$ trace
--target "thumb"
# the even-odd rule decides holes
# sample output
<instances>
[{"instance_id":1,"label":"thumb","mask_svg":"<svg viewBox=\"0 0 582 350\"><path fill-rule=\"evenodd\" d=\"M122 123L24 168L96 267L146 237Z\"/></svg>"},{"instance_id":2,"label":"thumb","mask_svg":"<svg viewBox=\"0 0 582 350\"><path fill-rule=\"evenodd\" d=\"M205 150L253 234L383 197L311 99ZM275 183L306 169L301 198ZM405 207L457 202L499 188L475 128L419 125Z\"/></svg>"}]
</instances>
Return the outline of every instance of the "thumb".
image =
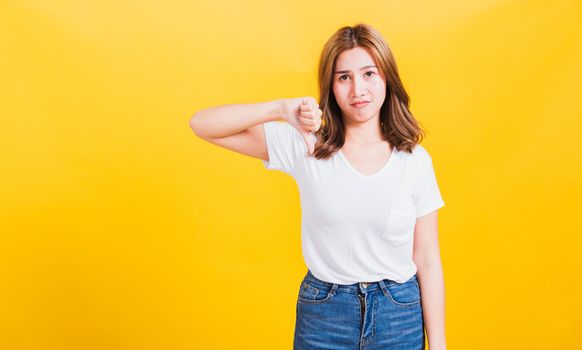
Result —
<instances>
[{"instance_id":1,"label":"thumb","mask_svg":"<svg viewBox=\"0 0 582 350\"><path fill-rule=\"evenodd\" d=\"M308 155L313 153L314 151L315 140L315 136L313 132L305 131L306 130L301 130L300 132L306 144L308 151Z\"/></svg>"}]
</instances>

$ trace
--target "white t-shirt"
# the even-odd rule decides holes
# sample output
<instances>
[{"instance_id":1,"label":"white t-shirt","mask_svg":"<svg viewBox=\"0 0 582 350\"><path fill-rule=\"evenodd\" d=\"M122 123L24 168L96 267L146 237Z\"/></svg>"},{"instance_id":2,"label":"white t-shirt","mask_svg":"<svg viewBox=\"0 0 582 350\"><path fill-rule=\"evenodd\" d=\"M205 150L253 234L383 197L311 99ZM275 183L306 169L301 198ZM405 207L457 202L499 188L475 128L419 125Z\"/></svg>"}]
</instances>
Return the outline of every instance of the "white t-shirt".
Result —
<instances>
[{"instance_id":1,"label":"white t-shirt","mask_svg":"<svg viewBox=\"0 0 582 350\"><path fill-rule=\"evenodd\" d=\"M315 277L331 283L348 284L389 279L402 283L414 275L418 269L412 260L414 228L417 218L441 208L444 204L437 183L431 157L424 147L417 143L412 153L394 149L388 161L380 171L368 176L360 174L349 162L340 150L327 160L319 160L312 156L307 156L307 147L299 131L286 122L271 121L264 124L269 161L261 160L267 169L282 171L294 177L299 189L302 212L301 241L304 261Z\"/></svg>"}]
</instances>

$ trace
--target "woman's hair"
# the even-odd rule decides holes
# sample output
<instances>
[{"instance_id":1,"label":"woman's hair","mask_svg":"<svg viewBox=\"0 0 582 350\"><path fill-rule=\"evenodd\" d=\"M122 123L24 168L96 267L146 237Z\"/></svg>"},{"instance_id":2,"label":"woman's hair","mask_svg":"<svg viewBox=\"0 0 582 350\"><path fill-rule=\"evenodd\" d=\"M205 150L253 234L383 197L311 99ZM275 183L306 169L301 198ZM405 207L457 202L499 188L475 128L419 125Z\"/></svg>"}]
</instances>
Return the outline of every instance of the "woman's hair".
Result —
<instances>
[{"instance_id":1,"label":"woman's hair","mask_svg":"<svg viewBox=\"0 0 582 350\"><path fill-rule=\"evenodd\" d=\"M383 138L400 151L404 150L410 153L416 144L424 138L425 132L409 110L409 97L402 84L394 57L388 45L380 33L369 25L360 23L352 27L345 26L336 31L327 41L322 51L319 64L318 81L320 96L319 107L322 111L322 126L316 133L317 139L313 155L318 159L327 159L344 145L345 137L345 128L340 107L337 103L332 88L337 57L344 51L357 47L363 47L373 57L378 68L386 79L386 97L380 111L380 125Z\"/></svg>"}]
</instances>

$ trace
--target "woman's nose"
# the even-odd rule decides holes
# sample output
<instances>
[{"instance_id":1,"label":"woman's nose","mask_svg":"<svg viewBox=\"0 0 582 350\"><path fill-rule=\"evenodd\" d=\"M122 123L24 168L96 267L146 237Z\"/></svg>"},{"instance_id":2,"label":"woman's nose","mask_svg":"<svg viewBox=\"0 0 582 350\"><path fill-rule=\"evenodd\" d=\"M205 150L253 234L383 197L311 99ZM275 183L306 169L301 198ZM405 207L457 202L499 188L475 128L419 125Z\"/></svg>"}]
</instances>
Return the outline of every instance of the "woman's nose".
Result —
<instances>
[{"instance_id":1,"label":"woman's nose","mask_svg":"<svg viewBox=\"0 0 582 350\"><path fill-rule=\"evenodd\" d=\"M354 97L361 96L364 91L364 85L365 83L358 77L357 77L353 79L352 90L353 88L353 95Z\"/></svg>"}]
</instances>

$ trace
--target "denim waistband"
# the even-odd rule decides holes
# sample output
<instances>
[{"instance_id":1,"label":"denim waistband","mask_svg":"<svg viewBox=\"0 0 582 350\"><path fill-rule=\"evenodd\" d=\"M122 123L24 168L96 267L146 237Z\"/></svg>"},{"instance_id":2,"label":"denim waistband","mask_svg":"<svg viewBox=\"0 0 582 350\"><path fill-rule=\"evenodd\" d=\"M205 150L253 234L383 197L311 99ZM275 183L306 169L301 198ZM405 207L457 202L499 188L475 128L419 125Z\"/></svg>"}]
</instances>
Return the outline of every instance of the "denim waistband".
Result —
<instances>
[{"instance_id":1,"label":"denim waistband","mask_svg":"<svg viewBox=\"0 0 582 350\"><path fill-rule=\"evenodd\" d=\"M305 280L311 282L309 283L315 287L326 288L330 289L334 292L340 290L338 291L350 292L355 293L359 291L361 292L372 291L380 289L383 290L388 287L395 284L403 284L389 279L384 279L379 281L367 282L359 282L352 284L341 284L329 282L321 280L314 276L310 270L308 269ZM413 276L403 283L413 282L413 281L417 280L416 272Z\"/></svg>"}]
</instances>

